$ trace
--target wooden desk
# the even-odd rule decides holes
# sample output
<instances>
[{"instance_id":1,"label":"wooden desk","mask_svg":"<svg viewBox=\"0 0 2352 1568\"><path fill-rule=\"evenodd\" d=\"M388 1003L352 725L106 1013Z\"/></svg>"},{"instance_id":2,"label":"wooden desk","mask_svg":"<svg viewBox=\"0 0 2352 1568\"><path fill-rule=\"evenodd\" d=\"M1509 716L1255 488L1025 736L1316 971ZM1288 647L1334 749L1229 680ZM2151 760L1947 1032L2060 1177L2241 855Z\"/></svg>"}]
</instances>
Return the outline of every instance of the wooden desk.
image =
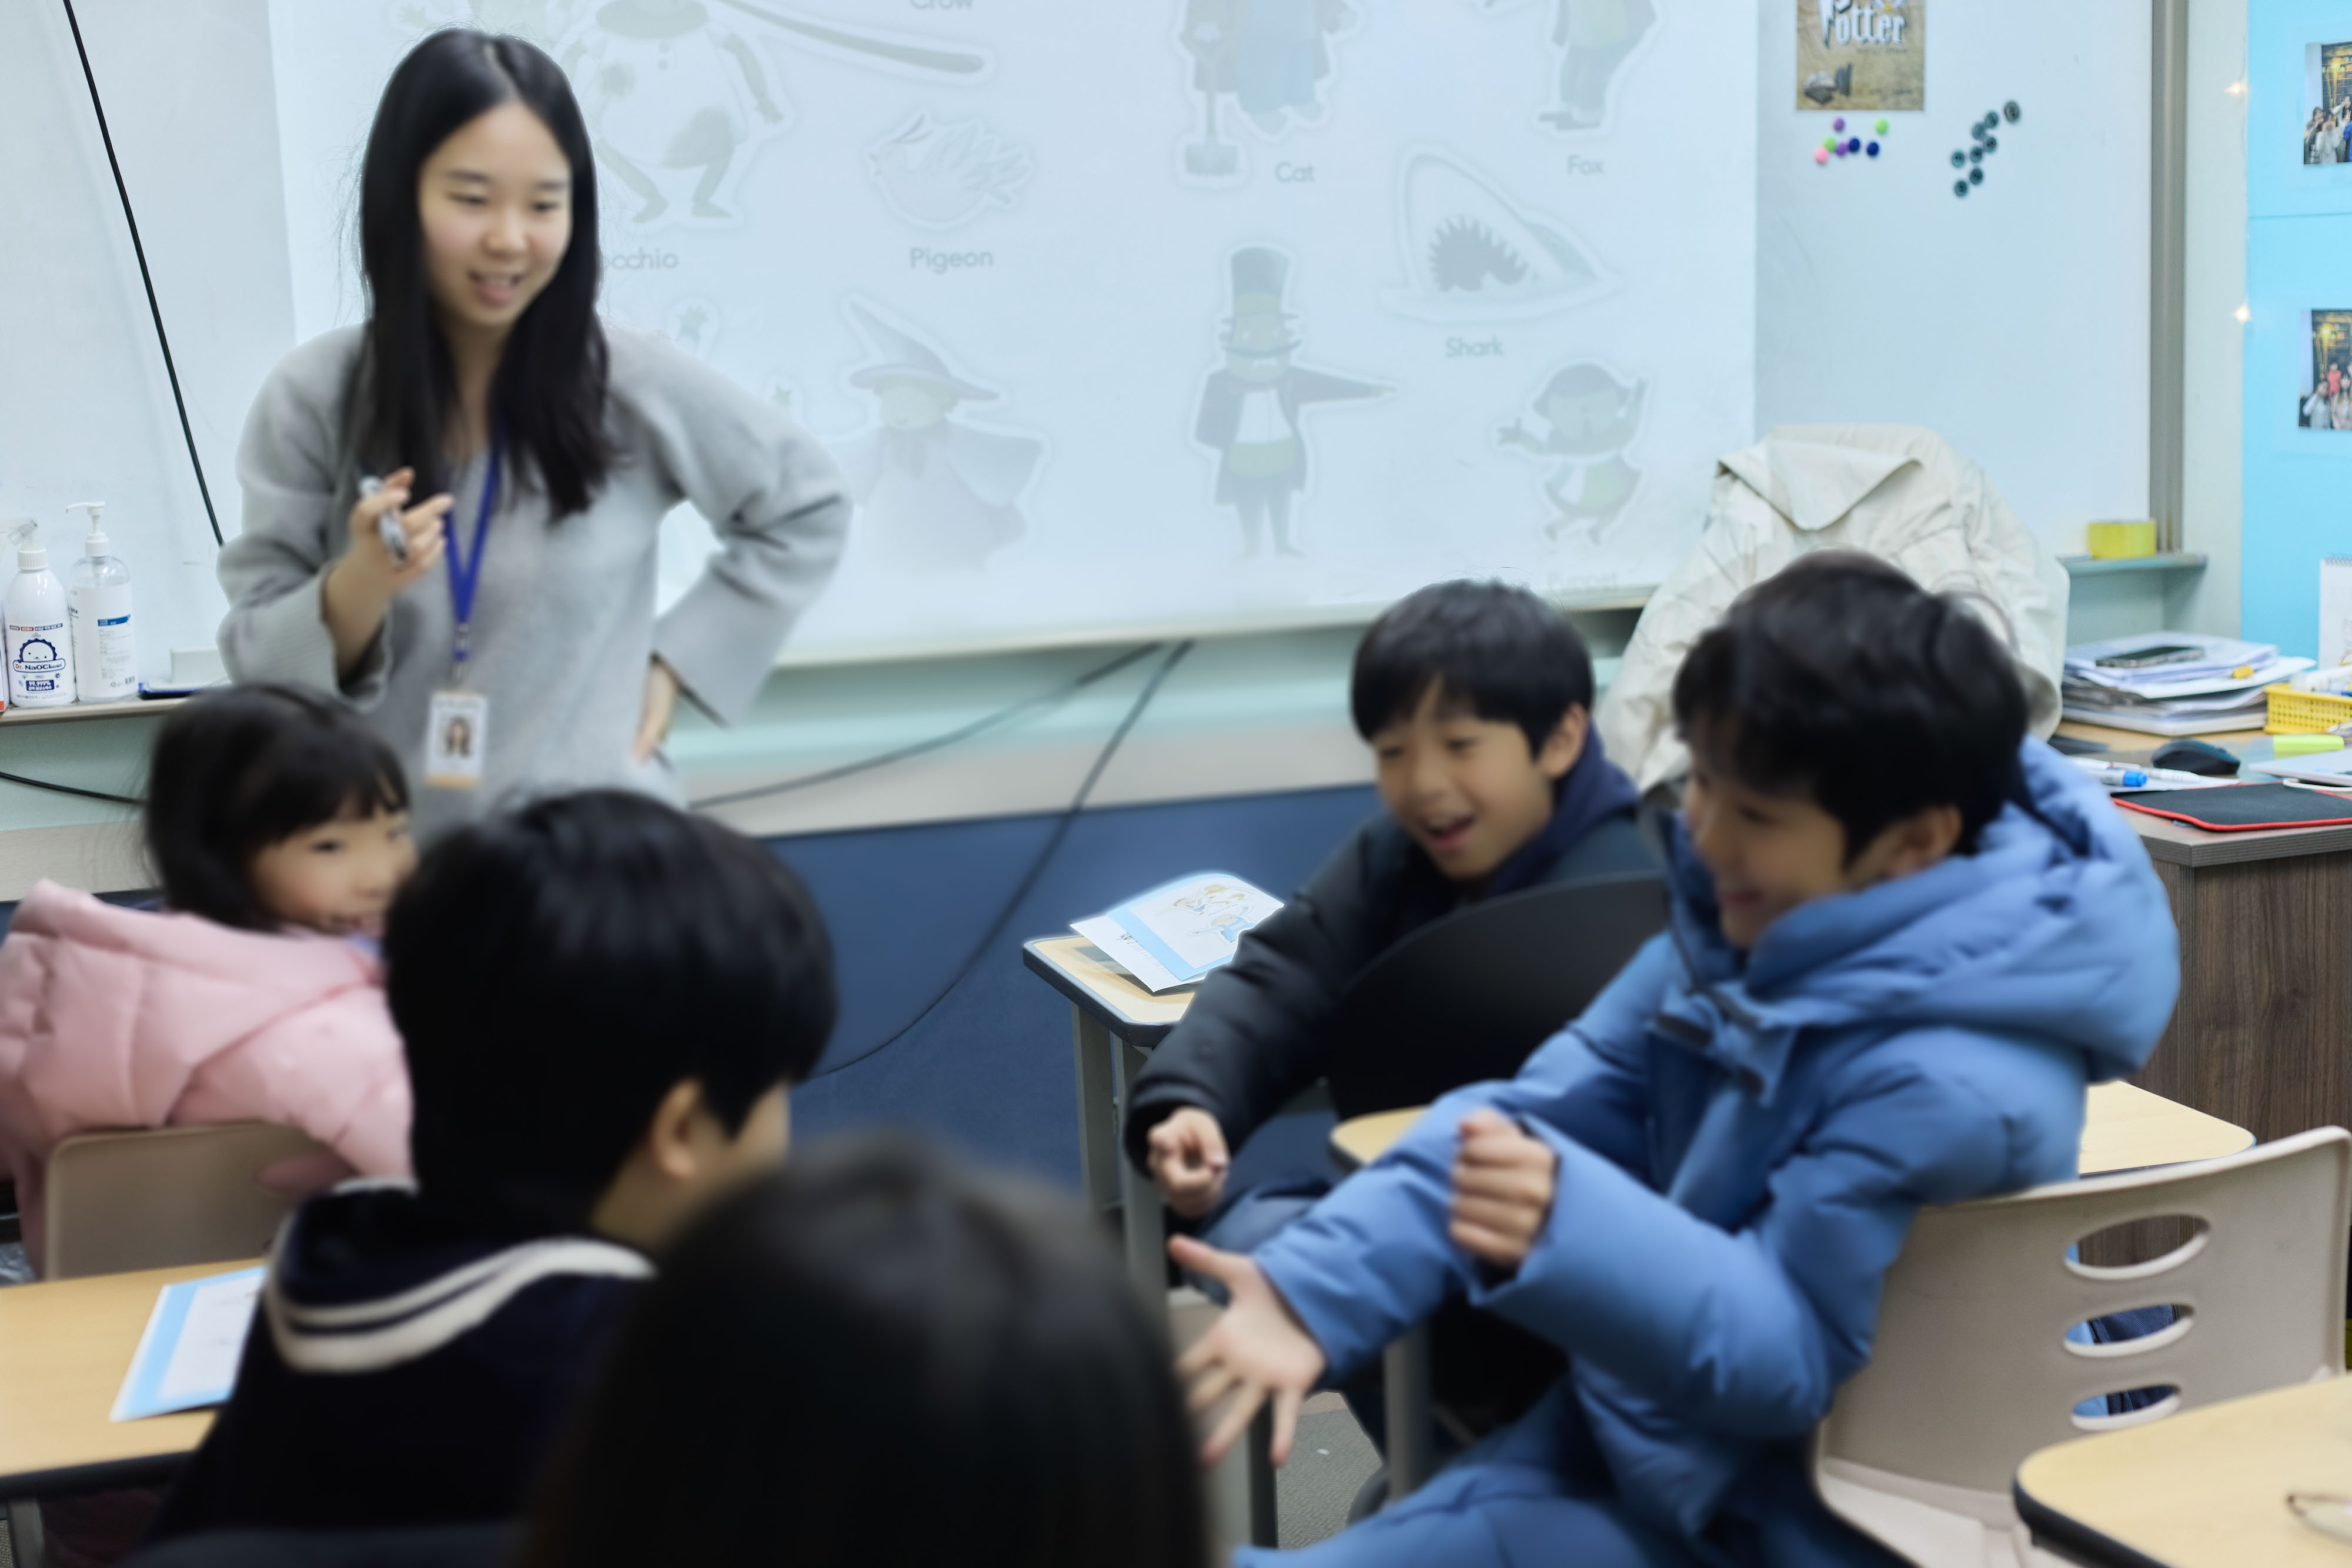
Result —
<instances>
[{"instance_id":1,"label":"wooden desk","mask_svg":"<svg viewBox=\"0 0 2352 1568\"><path fill-rule=\"evenodd\" d=\"M2352 1380L2339 1377L2194 1408L2154 1423L2056 1445L2028 1457L2013 1487L2021 1515L2040 1541L2087 1563L2129 1568L2340 1568L2352 1560L2352 1546L2302 1525L2284 1500L2291 1490L2352 1495Z\"/></svg>"},{"instance_id":2,"label":"wooden desk","mask_svg":"<svg viewBox=\"0 0 2352 1568\"><path fill-rule=\"evenodd\" d=\"M1130 1084L1154 1048L1182 1016L1196 988L1191 985L1155 997L1083 937L1072 936L1030 941L1024 946L1024 963L1071 1002L1082 1176L1087 1198L1098 1213L1118 1208L1129 1272L1150 1301L1164 1298L1166 1275L1164 1216L1157 1189L1121 1153L1121 1131Z\"/></svg>"},{"instance_id":3,"label":"wooden desk","mask_svg":"<svg viewBox=\"0 0 2352 1568\"><path fill-rule=\"evenodd\" d=\"M2252 1146L2255 1138L2246 1130L2122 1082L2089 1087L2078 1174L2089 1176L2224 1156ZM1339 1124L1329 1141L1335 1158L1349 1171L1369 1164L1386 1152L1425 1113L1425 1106L1356 1117Z\"/></svg>"},{"instance_id":4,"label":"wooden desk","mask_svg":"<svg viewBox=\"0 0 2352 1568\"><path fill-rule=\"evenodd\" d=\"M2219 833L2126 811L2166 889L2180 935L2183 985L2175 1015L2146 1069L2133 1081L2144 1088L2250 1129L2264 1142L2322 1125L2352 1125L2352 826ZM2118 759L2143 759L2163 738L2069 722L2060 733L2108 744ZM2243 755L2262 734L2240 731L2200 737Z\"/></svg>"},{"instance_id":5,"label":"wooden desk","mask_svg":"<svg viewBox=\"0 0 2352 1568\"><path fill-rule=\"evenodd\" d=\"M226 1272L248 1264L219 1262L0 1288L0 1497L22 1497L153 1483L168 1477L209 1429L213 1415L205 1410L114 1424L108 1416L163 1285Z\"/></svg>"}]
</instances>

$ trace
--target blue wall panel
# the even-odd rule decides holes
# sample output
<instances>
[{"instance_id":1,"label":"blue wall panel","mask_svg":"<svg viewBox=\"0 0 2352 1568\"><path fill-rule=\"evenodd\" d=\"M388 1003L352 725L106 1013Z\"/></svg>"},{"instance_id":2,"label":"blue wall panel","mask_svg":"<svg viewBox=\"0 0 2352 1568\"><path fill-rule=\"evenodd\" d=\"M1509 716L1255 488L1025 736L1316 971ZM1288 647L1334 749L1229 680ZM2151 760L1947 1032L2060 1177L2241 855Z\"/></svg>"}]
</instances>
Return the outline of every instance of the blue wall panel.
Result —
<instances>
[{"instance_id":1,"label":"blue wall panel","mask_svg":"<svg viewBox=\"0 0 2352 1568\"><path fill-rule=\"evenodd\" d=\"M2352 165L2306 167L2300 162L2300 128L2305 110L2306 45L2352 40L2352 7L2338 0L2263 0L2249 11L2247 160L2247 290L2250 313L2244 365L2242 629L2248 638L2277 643L2288 653L2315 654L2317 632L2317 563L2322 555L2352 553L2352 433L2298 429L2294 409L2309 350L2305 313L2313 309L2352 309Z\"/></svg>"}]
</instances>

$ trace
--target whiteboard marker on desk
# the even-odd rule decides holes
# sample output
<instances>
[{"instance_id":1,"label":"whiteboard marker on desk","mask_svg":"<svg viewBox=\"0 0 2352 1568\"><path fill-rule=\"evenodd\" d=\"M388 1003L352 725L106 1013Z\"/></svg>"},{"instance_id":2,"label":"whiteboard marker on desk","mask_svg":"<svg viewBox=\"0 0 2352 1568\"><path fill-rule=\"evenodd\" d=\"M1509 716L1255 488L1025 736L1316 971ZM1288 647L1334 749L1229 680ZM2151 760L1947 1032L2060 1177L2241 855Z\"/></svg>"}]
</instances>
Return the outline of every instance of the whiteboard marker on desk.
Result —
<instances>
[{"instance_id":1,"label":"whiteboard marker on desk","mask_svg":"<svg viewBox=\"0 0 2352 1568\"><path fill-rule=\"evenodd\" d=\"M408 559L405 534L396 510L390 510L379 515L378 525L380 538L395 566L404 566ZM381 493L383 487L380 478L373 475L362 475L358 481L358 493L362 499L370 498Z\"/></svg>"}]
</instances>

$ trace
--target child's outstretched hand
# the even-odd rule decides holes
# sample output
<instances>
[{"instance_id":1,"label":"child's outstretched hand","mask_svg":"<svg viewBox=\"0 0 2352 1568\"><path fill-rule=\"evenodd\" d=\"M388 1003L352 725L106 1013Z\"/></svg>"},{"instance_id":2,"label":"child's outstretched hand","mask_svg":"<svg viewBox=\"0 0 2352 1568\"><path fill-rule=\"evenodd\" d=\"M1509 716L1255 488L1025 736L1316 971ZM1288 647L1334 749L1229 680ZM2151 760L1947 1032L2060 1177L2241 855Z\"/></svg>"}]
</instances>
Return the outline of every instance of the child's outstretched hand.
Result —
<instances>
[{"instance_id":1,"label":"child's outstretched hand","mask_svg":"<svg viewBox=\"0 0 2352 1568\"><path fill-rule=\"evenodd\" d=\"M1231 1395L1231 1403L1202 1448L1202 1464L1213 1464L1223 1457L1270 1396L1275 1402L1270 1457L1276 1467L1287 1461L1301 1405L1328 1364L1323 1352L1255 1263L1245 1254L1224 1252L1181 1235L1169 1239L1170 1253L1181 1267L1219 1280L1229 1291L1229 1305L1214 1325L1178 1359L1176 1371L1188 1385L1189 1407L1198 1416Z\"/></svg>"},{"instance_id":2,"label":"child's outstretched hand","mask_svg":"<svg viewBox=\"0 0 2352 1568\"><path fill-rule=\"evenodd\" d=\"M1550 1147L1492 1109L1480 1109L1463 1119L1454 1171L1449 1234L1454 1243L1479 1259L1506 1271L1514 1271L1524 1262L1548 1218L1557 1187L1558 1156Z\"/></svg>"}]
</instances>

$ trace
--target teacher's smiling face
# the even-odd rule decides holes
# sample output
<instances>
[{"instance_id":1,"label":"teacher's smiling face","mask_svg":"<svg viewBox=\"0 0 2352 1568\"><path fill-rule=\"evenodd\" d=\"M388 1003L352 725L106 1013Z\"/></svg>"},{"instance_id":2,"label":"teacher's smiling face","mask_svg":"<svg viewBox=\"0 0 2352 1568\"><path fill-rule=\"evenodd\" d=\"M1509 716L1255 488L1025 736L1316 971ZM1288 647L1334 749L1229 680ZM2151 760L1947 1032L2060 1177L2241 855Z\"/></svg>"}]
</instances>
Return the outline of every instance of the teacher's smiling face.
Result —
<instances>
[{"instance_id":1,"label":"teacher's smiling face","mask_svg":"<svg viewBox=\"0 0 2352 1568\"><path fill-rule=\"evenodd\" d=\"M477 116L446 139L421 165L417 194L427 286L446 329L504 335L552 278L569 246L572 231L572 171L562 149L538 116L521 102L508 102Z\"/></svg>"}]
</instances>

